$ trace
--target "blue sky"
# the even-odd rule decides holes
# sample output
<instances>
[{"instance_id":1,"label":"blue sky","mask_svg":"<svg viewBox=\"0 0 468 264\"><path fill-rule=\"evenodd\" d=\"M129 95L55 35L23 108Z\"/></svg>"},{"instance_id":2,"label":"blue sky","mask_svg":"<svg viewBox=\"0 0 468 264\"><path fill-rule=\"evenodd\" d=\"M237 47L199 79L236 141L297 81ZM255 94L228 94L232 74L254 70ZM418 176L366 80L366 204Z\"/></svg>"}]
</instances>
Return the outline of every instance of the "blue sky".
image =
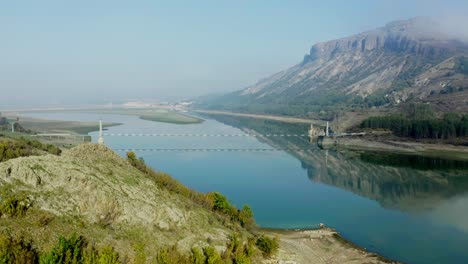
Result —
<instances>
[{"instance_id":1,"label":"blue sky","mask_svg":"<svg viewBox=\"0 0 468 264\"><path fill-rule=\"evenodd\" d=\"M468 1L455 0L437 1L408 0L304 1L246 1L156 1L82 0L78 1L48 0L18 0L12 1L0 0L0 107L12 105L45 105L99 103L122 100L151 99L166 100L241 89L264 77L298 63L314 43L342 37L381 26L390 21L418 16L441 16L456 13L463 16L468 10Z\"/></svg>"}]
</instances>

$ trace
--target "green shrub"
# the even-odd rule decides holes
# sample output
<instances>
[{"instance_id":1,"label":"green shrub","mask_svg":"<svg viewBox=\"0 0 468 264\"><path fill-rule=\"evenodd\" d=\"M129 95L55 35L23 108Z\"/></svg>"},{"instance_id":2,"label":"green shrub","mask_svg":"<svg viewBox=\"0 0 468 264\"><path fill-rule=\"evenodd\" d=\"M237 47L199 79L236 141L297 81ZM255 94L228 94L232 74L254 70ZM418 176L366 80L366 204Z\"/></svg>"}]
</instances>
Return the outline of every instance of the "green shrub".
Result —
<instances>
[{"instance_id":1,"label":"green shrub","mask_svg":"<svg viewBox=\"0 0 468 264\"><path fill-rule=\"evenodd\" d=\"M215 211L218 211L224 214L231 216L231 218L237 218L237 209L229 203L229 202L225 196L218 192L207 193L207 197L212 205L212 209Z\"/></svg>"},{"instance_id":2,"label":"green shrub","mask_svg":"<svg viewBox=\"0 0 468 264\"><path fill-rule=\"evenodd\" d=\"M79 263L92 264L116 264L120 263L118 254L112 247L108 246L103 247L101 250L97 250L93 245L89 245L84 237L74 234L67 238L60 236L57 243L50 252L44 254L40 259L40 264L75 264Z\"/></svg>"},{"instance_id":3,"label":"green shrub","mask_svg":"<svg viewBox=\"0 0 468 264\"><path fill-rule=\"evenodd\" d=\"M249 256L245 255L238 255L240 256L235 256L234 260L233 258L233 263L236 264L251 264L251 260Z\"/></svg>"},{"instance_id":4,"label":"green shrub","mask_svg":"<svg viewBox=\"0 0 468 264\"><path fill-rule=\"evenodd\" d=\"M249 206L248 205L244 205L242 209L239 212L238 218L242 226L249 229L253 227L255 225L255 221L253 217L253 212Z\"/></svg>"},{"instance_id":5,"label":"green shrub","mask_svg":"<svg viewBox=\"0 0 468 264\"><path fill-rule=\"evenodd\" d=\"M158 264L171 264L175 263L180 264L189 264L191 259L186 256L182 254L178 251L176 246L174 244L174 246L166 248L163 249L159 251L157 255L156 262Z\"/></svg>"},{"instance_id":6,"label":"green shrub","mask_svg":"<svg viewBox=\"0 0 468 264\"><path fill-rule=\"evenodd\" d=\"M9 236L4 235L0 235L0 263L10 264L30 264L37 263L39 258L37 251L33 247L31 243L21 238L17 239Z\"/></svg>"},{"instance_id":7,"label":"green shrub","mask_svg":"<svg viewBox=\"0 0 468 264\"><path fill-rule=\"evenodd\" d=\"M105 246L99 251L98 258L98 264L116 264L120 263L119 261L119 257L118 253L114 251L114 249L110 246Z\"/></svg>"},{"instance_id":8,"label":"green shrub","mask_svg":"<svg viewBox=\"0 0 468 264\"><path fill-rule=\"evenodd\" d=\"M252 238L248 238L247 244L245 248L245 252L246 256L251 257L255 254L256 240L255 238L251 237Z\"/></svg>"},{"instance_id":9,"label":"green shrub","mask_svg":"<svg viewBox=\"0 0 468 264\"><path fill-rule=\"evenodd\" d=\"M83 256L83 250L85 246L85 239L81 236L76 236L74 233L70 238L66 238L61 235L57 244L48 254L44 255L41 259L41 264L57 264L55 263L72 264L81 263Z\"/></svg>"},{"instance_id":10,"label":"green shrub","mask_svg":"<svg viewBox=\"0 0 468 264\"><path fill-rule=\"evenodd\" d=\"M135 257L134 264L142 264L146 263L145 245L143 243L139 243L135 245L134 244Z\"/></svg>"},{"instance_id":11,"label":"green shrub","mask_svg":"<svg viewBox=\"0 0 468 264\"><path fill-rule=\"evenodd\" d=\"M17 197L12 194L2 197L2 198L0 206L0 215L6 215L10 217L16 217L24 215L29 208L31 207L31 203L29 199L26 197Z\"/></svg>"},{"instance_id":12,"label":"green shrub","mask_svg":"<svg viewBox=\"0 0 468 264\"><path fill-rule=\"evenodd\" d=\"M44 151L56 155L61 155L61 149L55 146L51 145L44 145L38 141L26 139L22 137L17 140L12 140L4 139L0 140L0 162L15 158L36 155L38 154L38 151Z\"/></svg>"},{"instance_id":13,"label":"green shrub","mask_svg":"<svg viewBox=\"0 0 468 264\"><path fill-rule=\"evenodd\" d=\"M206 263L209 264L224 264L224 263L219 254L214 248L209 246L204 248L204 252L206 259Z\"/></svg>"},{"instance_id":14,"label":"green shrub","mask_svg":"<svg viewBox=\"0 0 468 264\"><path fill-rule=\"evenodd\" d=\"M278 251L279 247L279 243L277 238L271 238L267 236L263 235L261 235L261 236L257 238L256 245L262 252L264 256L268 257L274 254Z\"/></svg>"},{"instance_id":15,"label":"green shrub","mask_svg":"<svg viewBox=\"0 0 468 264\"><path fill-rule=\"evenodd\" d=\"M206 258L202 251L198 248L192 248L192 253L191 260L190 262L194 264L205 264L206 260Z\"/></svg>"}]
</instances>

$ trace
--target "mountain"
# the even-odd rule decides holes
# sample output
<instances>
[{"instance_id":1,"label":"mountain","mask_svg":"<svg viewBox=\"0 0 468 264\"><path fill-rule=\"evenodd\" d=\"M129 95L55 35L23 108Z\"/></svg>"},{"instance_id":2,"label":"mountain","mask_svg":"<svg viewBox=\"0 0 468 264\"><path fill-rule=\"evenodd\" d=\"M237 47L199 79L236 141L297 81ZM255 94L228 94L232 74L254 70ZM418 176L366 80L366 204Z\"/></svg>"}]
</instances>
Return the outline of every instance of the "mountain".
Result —
<instances>
[{"instance_id":1,"label":"mountain","mask_svg":"<svg viewBox=\"0 0 468 264\"><path fill-rule=\"evenodd\" d=\"M307 115L311 112L318 112L341 108L351 108L396 106L411 102L429 102L446 111L460 110L468 111L468 44L456 36L446 34L438 22L430 18L419 18L393 22L380 28L341 39L315 44L301 62L290 68L259 81L255 84L242 90L219 97L214 100L202 102L206 108L220 108L235 111L243 111L290 115Z\"/></svg>"}]
</instances>

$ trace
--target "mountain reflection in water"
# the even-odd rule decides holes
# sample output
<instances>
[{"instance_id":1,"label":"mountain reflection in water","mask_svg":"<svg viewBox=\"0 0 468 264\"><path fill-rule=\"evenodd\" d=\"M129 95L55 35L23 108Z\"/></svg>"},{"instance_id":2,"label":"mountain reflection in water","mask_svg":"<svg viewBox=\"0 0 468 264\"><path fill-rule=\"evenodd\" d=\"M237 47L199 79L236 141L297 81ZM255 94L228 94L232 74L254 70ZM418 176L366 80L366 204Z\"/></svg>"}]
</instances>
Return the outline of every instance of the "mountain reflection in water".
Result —
<instances>
[{"instance_id":1,"label":"mountain reflection in water","mask_svg":"<svg viewBox=\"0 0 468 264\"><path fill-rule=\"evenodd\" d=\"M468 192L468 161L453 160L413 155L394 154L382 152L361 152L342 150L306 151L317 147L313 144L309 143L307 138L294 138L270 137L259 139L277 148L288 149L288 153L300 160L303 168L307 170L308 177L312 181L334 186L377 201L385 208L395 209L406 212L427 212L439 207L452 198L459 197ZM282 133L287 134L303 134L309 128L304 124L289 124L268 120L256 120L247 118L215 116L218 121L246 130L252 130L260 134ZM463 210L454 206L449 207L445 206L445 210ZM289 149L303 149L303 151ZM463 219L468 219L468 215Z\"/></svg>"}]
</instances>

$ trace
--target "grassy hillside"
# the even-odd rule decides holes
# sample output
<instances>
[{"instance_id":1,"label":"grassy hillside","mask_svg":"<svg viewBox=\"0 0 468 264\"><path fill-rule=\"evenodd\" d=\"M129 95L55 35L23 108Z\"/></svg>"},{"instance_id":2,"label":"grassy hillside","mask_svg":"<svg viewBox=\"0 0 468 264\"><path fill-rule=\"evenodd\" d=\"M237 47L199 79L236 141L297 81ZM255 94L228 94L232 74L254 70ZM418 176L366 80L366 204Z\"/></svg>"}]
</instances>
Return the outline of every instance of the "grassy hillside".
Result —
<instances>
[{"instance_id":1,"label":"grassy hillside","mask_svg":"<svg viewBox=\"0 0 468 264\"><path fill-rule=\"evenodd\" d=\"M245 206L241 211L232 206L225 197L218 193L203 194L192 191L165 174L154 171L130 153L127 161L104 146L85 144L63 152L61 156L51 155L20 157L0 163L0 180L0 263L206 263L257 263L277 248L277 242L263 236L256 236L251 211Z\"/></svg>"}]
</instances>

